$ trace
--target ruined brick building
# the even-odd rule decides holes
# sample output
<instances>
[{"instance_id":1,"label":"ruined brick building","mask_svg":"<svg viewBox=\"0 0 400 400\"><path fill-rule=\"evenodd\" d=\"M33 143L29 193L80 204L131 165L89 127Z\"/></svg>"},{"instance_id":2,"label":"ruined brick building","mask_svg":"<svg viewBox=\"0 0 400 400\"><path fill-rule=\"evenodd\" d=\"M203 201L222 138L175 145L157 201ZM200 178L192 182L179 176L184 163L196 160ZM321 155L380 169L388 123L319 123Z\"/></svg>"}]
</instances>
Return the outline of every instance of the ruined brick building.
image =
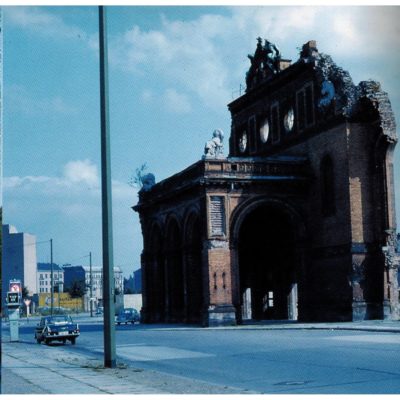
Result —
<instances>
[{"instance_id":1,"label":"ruined brick building","mask_svg":"<svg viewBox=\"0 0 400 400\"><path fill-rule=\"evenodd\" d=\"M232 118L228 158L221 155L223 137L221 131L215 131L213 140L207 143L203 159L167 179L155 184L151 175L147 176L134 210L139 212L144 241L142 257L143 283L143 317L145 322L193 322L208 325L241 323L245 319L268 319L310 321L343 321L373 319L399 319L399 305L396 268L394 264L395 222L392 155L397 139L394 117L388 97L377 82L365 81L356 86L347 72L337 66L328 55L319 52L313 40L304 45L296 62L282 59L278 49L271 42L259 40L246 77L247 92L228 105Z\"/></svg>"}]
</instances>

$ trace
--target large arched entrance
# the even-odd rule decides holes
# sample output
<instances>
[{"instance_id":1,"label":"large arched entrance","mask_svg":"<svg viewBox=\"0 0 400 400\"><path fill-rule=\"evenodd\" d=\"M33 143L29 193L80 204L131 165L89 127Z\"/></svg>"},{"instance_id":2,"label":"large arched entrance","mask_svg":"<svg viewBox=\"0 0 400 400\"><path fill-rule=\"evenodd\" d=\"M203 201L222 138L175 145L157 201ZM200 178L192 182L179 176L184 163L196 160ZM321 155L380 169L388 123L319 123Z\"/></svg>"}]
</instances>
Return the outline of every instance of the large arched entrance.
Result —
<instances>
[{"instance_id":1,"label":"large arched entrance","mask_svg":"<svg viewBox=\"0 0 400 400\"><path fill-rule=\"evenodd\" d=\"M152 231L151 256L151 266L150 268L152 277L151 284L147 289L148 294L149 292L148 300L151 306L152 320L155 322L159 322L164 321L165 317L165 271L164 258L162 252L162 235L159 227L155 226Z\"/></svg>"},{"instance_id":2,"label":"large arched entrance","mask_svg":"<svg viewBox=\"0 0 400 400\"><path fill-rule=\"evenodd\" d=\"M239 283L241 310L241 316L243 320L249 319L264 320L268 319L281 320L287 319L297 320L298 312L297 308L298 300L298 275L296 266L295 235L294 227L288 213L282 211L281 207L271 204L262 204L246 214L240 226L238 240Z\"/></svg>"}]
</instances>

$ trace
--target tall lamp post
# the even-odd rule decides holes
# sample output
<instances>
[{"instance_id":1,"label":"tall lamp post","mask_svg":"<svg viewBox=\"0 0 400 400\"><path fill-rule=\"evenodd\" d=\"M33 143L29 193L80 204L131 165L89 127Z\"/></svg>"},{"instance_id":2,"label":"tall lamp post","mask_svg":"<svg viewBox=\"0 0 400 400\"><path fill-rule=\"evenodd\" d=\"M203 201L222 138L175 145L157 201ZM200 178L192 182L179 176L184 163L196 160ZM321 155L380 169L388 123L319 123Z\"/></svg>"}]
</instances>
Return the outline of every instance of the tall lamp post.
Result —
<instances>
[{"instance_id":1,"label":"tall lamp post","mask_svg":"<svg viewBox=\"0 0 400 400\"><path fill-rule=\"evenodd\" d=\"M54 240L50 239L50 251L51 277L51 300L51 315L53 315L54 299L54 283L53 264L53 241Z\"/></svg>"},{"instance_id":2,"label":"tall lamp post","mask_svg":"<svg viewBox=\"0 0 400 400\"><path fill-rule=\"evenodd\" d=\"M113 261L112 220L111 193L111 171L110 148L109 123L108 92L108 62L107 47L106 24L106 13L103 6L99 6L99 39L100 61L100 86L101 120L101 170L102 192L102 215L103 271L104 282L103 289L104 313L104 366L110 368L116 368L116 362L115 327L114 320L115 316L114 293Z\"/></svg>"}]
</instances>

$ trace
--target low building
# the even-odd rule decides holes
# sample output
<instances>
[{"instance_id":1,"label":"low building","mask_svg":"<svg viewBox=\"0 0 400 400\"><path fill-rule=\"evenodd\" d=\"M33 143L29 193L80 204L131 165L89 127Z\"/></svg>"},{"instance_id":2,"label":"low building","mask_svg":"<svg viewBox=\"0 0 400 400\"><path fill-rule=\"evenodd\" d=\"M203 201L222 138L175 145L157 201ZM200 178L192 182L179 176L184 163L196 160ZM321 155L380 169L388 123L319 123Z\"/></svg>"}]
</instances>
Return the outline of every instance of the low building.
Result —
<instances>
[{"instance_id":1,"label":"low building","mask_svg":"<svg viewBox=\"0 0 400 400\"><path fill-rule=\"evenodd\" d=\"M53 274L53 291L56 292L60 292L60 293L64 291L64 271L62 267L57 264L53 263L53 267L51 267L51 263L38 263L36 277L37 275L37 283L38 293L51 293L51 288L52 272Z\"/></svg>"},{"instance_id":2,"label":"low building","mask_svg":"<svg viewBox=\"0 0 400 400\"><path fill-rule=\"evenodd\" d=\"M93 300L93 306L94 308L103 304L103 266L79 266L65 265L63 266L65 277L65 288L69 287L73 281L80 281L84 282L85 290L85 309L90 310L90 296ZM123 276L120 267L114 267L114 285L117 293L123 293ZM90 287L92 284L92 289L90 293Z\"/></svg>"},{"instance_id":3,"label":"low building","mask_svg":"<svg viewBox=\"0 0 400 400\"><path fill-rule=\"evenodd\" d=\"M37 285L36 272L37 268L36 247L36 236L27 233L19 232L13 225L2 225L2 293L6 293L9 289L9 281L17 279L21 281L23 286L27 288L29 295L37 294ZM2 305L4 305L5 294L2 298Z\"/></svg>"}]
</instances>

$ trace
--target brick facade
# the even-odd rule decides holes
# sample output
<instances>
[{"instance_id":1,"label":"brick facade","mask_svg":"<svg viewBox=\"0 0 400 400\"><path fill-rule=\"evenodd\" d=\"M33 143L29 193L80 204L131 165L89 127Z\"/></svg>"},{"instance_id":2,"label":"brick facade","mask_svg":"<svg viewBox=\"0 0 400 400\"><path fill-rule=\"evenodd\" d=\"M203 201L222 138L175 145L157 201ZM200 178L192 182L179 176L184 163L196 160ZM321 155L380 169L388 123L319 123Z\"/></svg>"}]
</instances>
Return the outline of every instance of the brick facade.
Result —
<instances>
[{"instance_id":1,"label":"brick facade","mask_svg":"<svg viewBox=\"0 0 400 400\"><path fill-rule=\"evenodd\" d=\"M228 105L232 116L232 127L227 158L206 157L179 173L140 192L139 203L133 208L140 214L144 243L142 260L143 276L143 314L145 322L172 321L196 322L205 325L237 324L246 319L297 319L305 321L339 321L383 318L398 319L399 311L395 266L393 262L395 223L392 154L397 140L393 116L387 96L376 82L362 82L356 87L347 73L333 63L330 57L319 54L314 41L303 46L299 60L291 66L286 59L273 72L259 69L266 64L253 65L247 76L248 92Z\"/></svg>"}]
</instances>

